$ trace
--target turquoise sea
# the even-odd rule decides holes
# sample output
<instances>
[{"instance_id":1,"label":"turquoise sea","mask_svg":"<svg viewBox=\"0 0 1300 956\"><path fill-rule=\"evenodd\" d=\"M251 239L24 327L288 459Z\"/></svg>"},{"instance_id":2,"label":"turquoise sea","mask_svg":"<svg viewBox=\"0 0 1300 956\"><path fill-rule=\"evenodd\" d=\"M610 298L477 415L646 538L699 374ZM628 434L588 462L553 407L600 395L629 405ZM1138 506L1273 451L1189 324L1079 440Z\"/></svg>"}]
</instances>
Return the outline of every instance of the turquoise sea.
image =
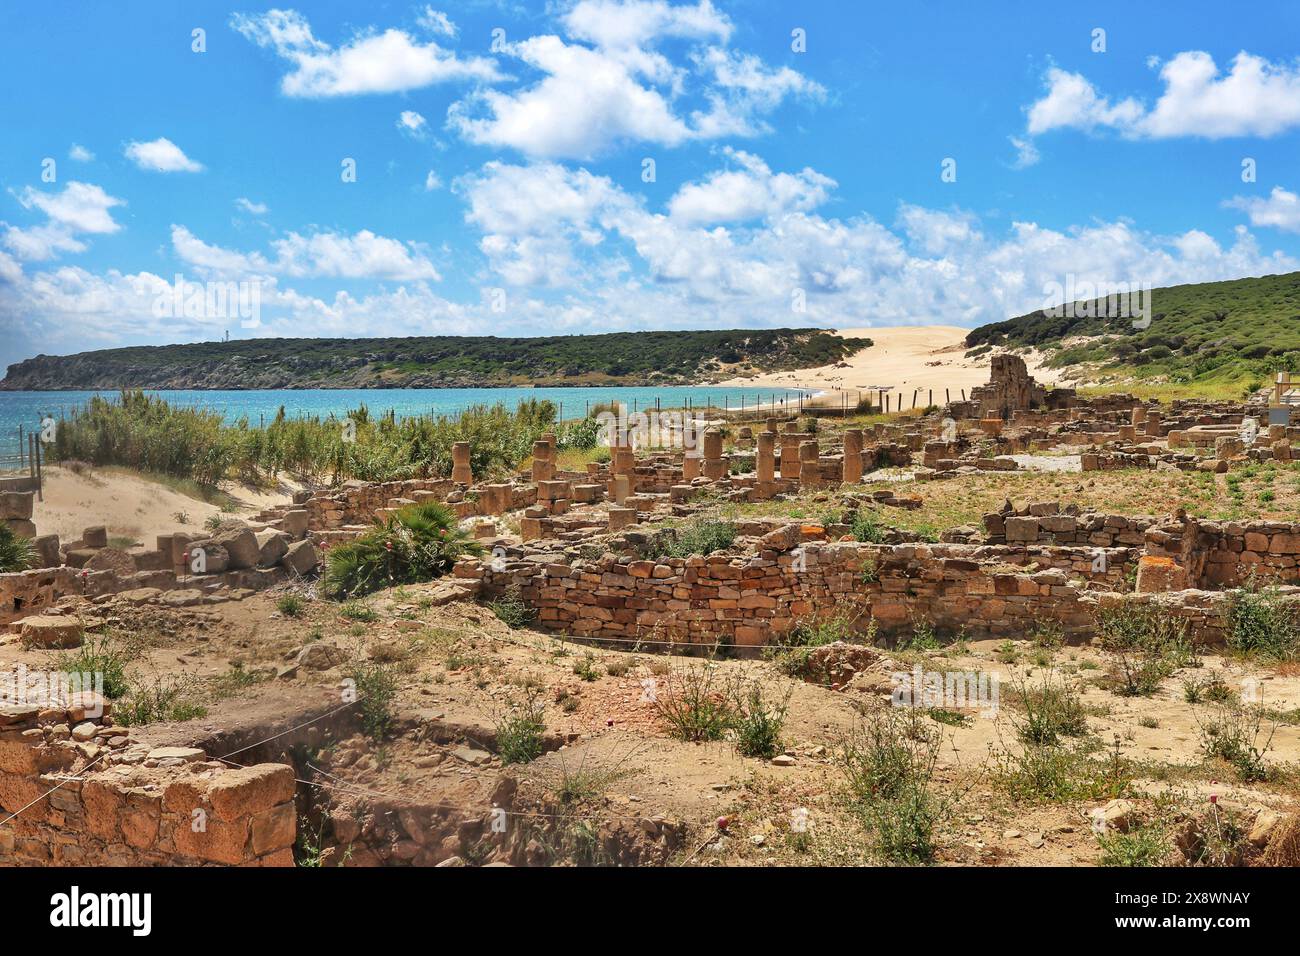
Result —
<instances>
[{"instance_id":1,"label":"turquoise sea","mask_svg":"<svg viewBox=\"0 0 1300 956\"><path fill-rule=\"evenodd\" d=\"M175 405L216 410L231 424L245 417L253 425L272 420L282 405L289 417L339 416L364 404L374 416L393 410L398 417L452 415L470 406L503 402L510 408L523 399L548 399L559 405L563 419L583 417L590 406L615 401L623 402L632 410L683 407L751 408L758 403L781 403L798 408L801 391L712 386L650 388L626 387L404 389L214 390L150 390ZM30 432L47 414L59 419L98 393L110 398L117 393L106 391L48 391L0 392L0 450L16 442L19 427Z\"/></svg>"}]
</instances>

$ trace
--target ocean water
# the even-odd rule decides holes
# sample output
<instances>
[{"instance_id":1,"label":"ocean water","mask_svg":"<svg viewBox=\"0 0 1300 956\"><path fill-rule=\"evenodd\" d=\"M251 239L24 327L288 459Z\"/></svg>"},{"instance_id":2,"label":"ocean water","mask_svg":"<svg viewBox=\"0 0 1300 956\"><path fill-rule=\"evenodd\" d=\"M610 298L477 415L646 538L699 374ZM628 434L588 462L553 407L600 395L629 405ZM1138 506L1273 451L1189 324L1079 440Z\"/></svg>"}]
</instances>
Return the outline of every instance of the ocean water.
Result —
<instances>
[{"instance_id":1,"label":"ocean water","mask_svg":"<svg viewBox=\"0 0 1300 956\"><path fill-rule=\"evenodd\" d=\"M811 394L798 391L715 386L651 387L575 387L419 389L190 390L149 390L178 406L206 408L221 413L229 424L246 417L253 426L273 419L282 405L289 417L339 416L364 404L374 417L393 410L399 418L454 414L474 405L504 403L511 409L523 399L548 399L560 406L563 419L582 417L594 405L616 401L625 403L632 410L684 407L750 408L762 402L798 408L801 395ZM97 393L111 398L117 393L106 391L46 391L0 392L0 453L14 450L20 426L26 432L36 429L44 416L64 417Z\"/></svg>"}]
</instances>

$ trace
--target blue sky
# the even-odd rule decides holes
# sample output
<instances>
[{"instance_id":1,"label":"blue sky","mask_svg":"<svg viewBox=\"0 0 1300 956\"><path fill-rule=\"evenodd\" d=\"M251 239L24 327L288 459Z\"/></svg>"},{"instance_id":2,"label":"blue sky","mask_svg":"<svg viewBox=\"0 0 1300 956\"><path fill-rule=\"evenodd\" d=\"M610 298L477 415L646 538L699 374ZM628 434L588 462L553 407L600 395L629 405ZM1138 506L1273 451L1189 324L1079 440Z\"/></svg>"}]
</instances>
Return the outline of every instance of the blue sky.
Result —
<instances>
[{"instance_id":1,"label":"blue sky","mask_svg":"<svg viewBox=\"0 0 1300 956\"><path fill-rule=\"evenodd\" d=\"M901 4L575 0L547 3L302 3L286 7L126 1L22 6L0 9L0 365L42 352L270 335L553 334L643 328L979 324L1042 306L1048 285L1077 281L1173 283L1300 270L1300 70L1296 5L1144 4Z\"/></svg>"}]
</instances>

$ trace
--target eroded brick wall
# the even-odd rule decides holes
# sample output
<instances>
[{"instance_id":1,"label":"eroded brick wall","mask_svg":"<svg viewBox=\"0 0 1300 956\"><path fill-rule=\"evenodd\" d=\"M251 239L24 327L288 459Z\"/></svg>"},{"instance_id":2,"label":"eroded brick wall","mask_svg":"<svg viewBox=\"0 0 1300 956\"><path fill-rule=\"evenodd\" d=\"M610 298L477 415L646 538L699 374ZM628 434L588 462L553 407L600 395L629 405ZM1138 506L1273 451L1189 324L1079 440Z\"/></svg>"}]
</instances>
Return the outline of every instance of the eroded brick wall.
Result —
<instances>
[{"instance_id":1,"label":"eroded brick wall","mask_svg":"<svg viewBox=\"0 0 1300 956\"><path fill-rule=\"evenodd\" d=\"M125 866L180 865L293 865L292 848L296 834L293 768L274 763L239 768L208 759L200 749L135 744L127 729L104 725L102 718L86 718L83 708L0 706L0 805L4 816L19 815L0 827L0 865L94 865Z\"/></svg>"}]
</instances>

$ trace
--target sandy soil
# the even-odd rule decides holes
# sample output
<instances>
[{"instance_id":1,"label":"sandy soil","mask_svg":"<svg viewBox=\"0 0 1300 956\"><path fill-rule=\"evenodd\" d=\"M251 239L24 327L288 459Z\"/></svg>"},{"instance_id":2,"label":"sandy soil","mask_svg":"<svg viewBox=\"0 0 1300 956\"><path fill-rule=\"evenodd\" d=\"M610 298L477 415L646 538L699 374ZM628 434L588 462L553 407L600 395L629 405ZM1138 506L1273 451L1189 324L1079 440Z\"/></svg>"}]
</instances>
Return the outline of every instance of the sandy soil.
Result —
<instances>
[{"instance_id":1,"label":"sandy soil","mask_svg":"<svg viewBox=\"0 0 1300 956\"><path fill-rule=\"evenodd\" d=\"M130 471L114 468L91 469L78 474L63 467L46 467L43 500L36 502L33 519L40 534L56 533L64 540L78 539L86 526L107 525L110 538L125 538L151 545L156 535L180 530L201 531L207 517L222 512L219 503L204 501ZM234 485L224 489L233 501L235 514L248 514L284 501L287 493L266 493Z\"/></svg>"},{"instance_id":2,"label":"sandy soil","mask_svg":"<svg viewBox=\"0 0 1300 956\"><path fill-rule=\"evenodd\" d=\"M846 359L845 363L789 372L771 373L722 383L775 388L809 388L827 390L867 391L882 388L906 395L919 388L923 393L923 401L933 389L936 403L943 403L944 388L958 399L960 390L987 383L989 376L987 355L972 359L965 358L964 337L970 329L936 325L895 327L840 329L837 333L847 338L872 338L874 345ZM1054 384L1056 373L1041 368L1039 355L1030 353L1025 356L1031 374L1044 384Z\"/></svg>"}]
</instances>

